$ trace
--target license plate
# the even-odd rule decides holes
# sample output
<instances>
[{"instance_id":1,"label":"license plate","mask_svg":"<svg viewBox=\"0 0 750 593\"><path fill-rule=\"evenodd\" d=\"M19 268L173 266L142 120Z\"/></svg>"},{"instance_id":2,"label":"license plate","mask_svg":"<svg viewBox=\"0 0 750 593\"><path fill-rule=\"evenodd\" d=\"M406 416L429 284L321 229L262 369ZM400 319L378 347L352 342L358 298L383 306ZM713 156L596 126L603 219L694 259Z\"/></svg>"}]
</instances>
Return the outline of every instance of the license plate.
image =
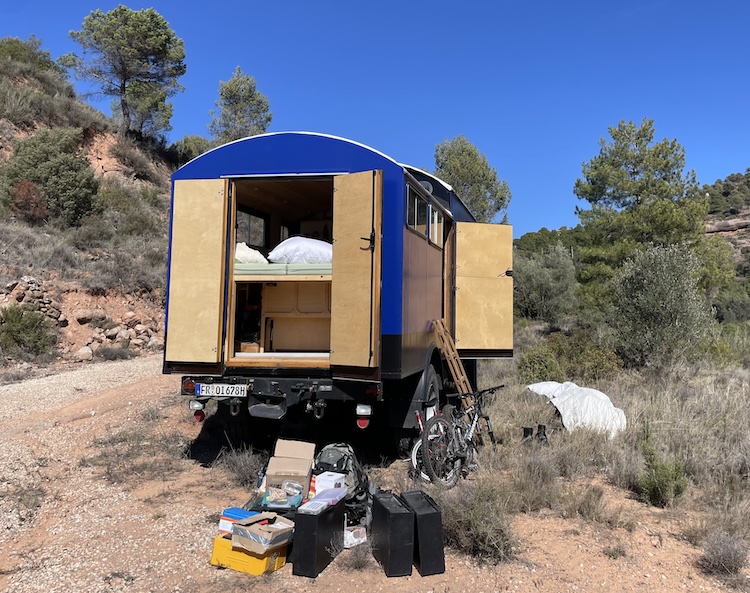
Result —
<instances>
[{"instance_id":1,"label":"license plate","mask_svg":"<svg viewBox=\"0 0 750 593\"><path fill-rule=\"evenodd\" d=\"M225 384L221 383L205 384L198 383L196 386L196 395L203 396L236 397L246 397L247 393L247 384Z\"/></svg>"}]
</instances>

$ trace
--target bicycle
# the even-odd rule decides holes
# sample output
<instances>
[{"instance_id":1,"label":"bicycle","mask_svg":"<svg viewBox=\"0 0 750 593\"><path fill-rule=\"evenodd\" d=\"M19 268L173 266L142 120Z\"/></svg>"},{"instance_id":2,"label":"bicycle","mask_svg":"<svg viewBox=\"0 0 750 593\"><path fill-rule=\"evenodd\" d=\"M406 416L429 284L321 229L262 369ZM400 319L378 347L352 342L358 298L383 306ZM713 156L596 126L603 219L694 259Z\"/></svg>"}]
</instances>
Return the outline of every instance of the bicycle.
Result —
<instances>
[{"instance_id":1,"label":"bicycle","mask_svg":"<svg viewBox=\"0 0 750 593\"><path fill-rule=\"evenodd\" d=\"M427 421L421 436L421 459L424 470L432 483L444 489L449 489L455 486L461 476L466 476L468 472L476 468L476 448L484 443L479 424L481 420L485 422L490 440L494 448L496 441L489 417L482 409L484 395L493 394L504 386L500 385L472 393L457 395L463 404L461 409L446 405L442 414L434 416Z\"/></svg>"}]
</instances>

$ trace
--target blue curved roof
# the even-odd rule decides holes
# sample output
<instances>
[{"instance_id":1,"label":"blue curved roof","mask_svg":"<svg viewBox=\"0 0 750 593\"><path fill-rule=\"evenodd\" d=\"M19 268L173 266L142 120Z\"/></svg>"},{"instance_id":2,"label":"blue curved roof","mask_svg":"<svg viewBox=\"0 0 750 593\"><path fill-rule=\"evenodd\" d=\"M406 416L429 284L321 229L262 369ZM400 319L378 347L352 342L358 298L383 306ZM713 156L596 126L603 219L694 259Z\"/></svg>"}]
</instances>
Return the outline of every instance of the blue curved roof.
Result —
<instances>
[{"instance_id":1,"label":"blue curved roof","mask_svg":"<svg viewBox=\"0 0 750 593\"><path fill-rule=\"evenodd\" d=\"M395 160L372 148L344 138L309 132L278 132L249 137L220 146L194 159L173 173L173 179L210 179L224 177L270 175L305 175L335 173L349 173L375 169L394 170L403 168Z\"/></svg>"}]
</instances>

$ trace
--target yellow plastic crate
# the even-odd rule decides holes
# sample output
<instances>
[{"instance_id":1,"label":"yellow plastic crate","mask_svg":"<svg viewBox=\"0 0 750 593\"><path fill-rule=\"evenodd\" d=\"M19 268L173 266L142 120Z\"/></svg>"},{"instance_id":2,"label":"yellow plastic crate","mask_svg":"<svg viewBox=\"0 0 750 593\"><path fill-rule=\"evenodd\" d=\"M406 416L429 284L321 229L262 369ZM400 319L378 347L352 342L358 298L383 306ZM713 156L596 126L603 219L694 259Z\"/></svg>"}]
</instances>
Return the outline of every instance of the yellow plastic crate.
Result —
<instances>
[{"instance_id":1,"label":"yellow plastic crate","mask_svg":"<svg viewBox=\"0 0 750 593\"><path fill-rule=\"evenodd\" d=\"M214 539L211 564L215 566L227 568L257 576L277 570L286 564L288 545L271 550L262 556L240 549L233 549L230 537L219 536Z\"/></svg>"}]
</instances>

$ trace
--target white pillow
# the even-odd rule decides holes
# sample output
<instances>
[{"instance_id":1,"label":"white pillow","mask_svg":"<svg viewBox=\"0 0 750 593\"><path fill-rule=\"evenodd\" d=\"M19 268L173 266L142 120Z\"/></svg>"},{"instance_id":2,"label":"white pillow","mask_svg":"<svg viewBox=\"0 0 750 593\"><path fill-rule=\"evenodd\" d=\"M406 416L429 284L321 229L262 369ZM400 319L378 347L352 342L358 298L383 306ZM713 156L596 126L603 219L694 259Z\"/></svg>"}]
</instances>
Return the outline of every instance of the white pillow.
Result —
<instances>
[{"instance_id":1,"label":"white pillow","mask_svg":"<svg viewBox=\"0 0 750 593\"><path fill-rule=\"evenodd\" d=\"M309 263L313 264L322 263L332 263L332 245L324 241L306 237L299 236L295 236L287 239L279 244L269 253L268 257L269 261L279 263Z\"/></svg>"},{"instance_id":2,"label":"white pillow","mask_svg":"<svg viewBox=\"0 0 750 593\"><path fill-rule=\"evenodd\" d=\"M248 247L246 243L242 242L236 244L235 257L235 262L249 264L268 264L268 262L264 256L258 251L252 248Z\"/></svg>"}]
</instances>

